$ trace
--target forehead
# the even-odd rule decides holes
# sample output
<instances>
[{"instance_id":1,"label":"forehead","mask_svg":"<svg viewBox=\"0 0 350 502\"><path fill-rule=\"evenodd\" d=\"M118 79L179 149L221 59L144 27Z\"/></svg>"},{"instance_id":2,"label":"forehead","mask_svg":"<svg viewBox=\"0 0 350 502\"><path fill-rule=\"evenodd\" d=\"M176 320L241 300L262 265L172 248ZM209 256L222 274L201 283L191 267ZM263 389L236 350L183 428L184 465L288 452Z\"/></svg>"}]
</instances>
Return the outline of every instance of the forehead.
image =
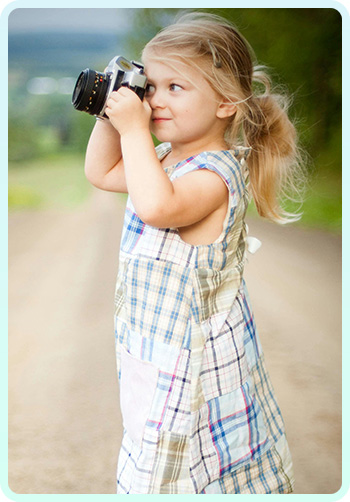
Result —
<instances>
[{"instance_id":1,"label":"forehead","mask_svg":"<svg viewBox=\"0 0 350 502\"><path fill-rule=\"evenodd\" d=\"M181 61L173 60L169 61L165 60L160 60L153 58L146 58L144 62L145 68L145 72L148 78L161 77L165 78L166 77L176 76L190 81L195 78L199 79L198 78L198 74L196 77L196 72L193 67Z\"/></svg>"}]
</instances>

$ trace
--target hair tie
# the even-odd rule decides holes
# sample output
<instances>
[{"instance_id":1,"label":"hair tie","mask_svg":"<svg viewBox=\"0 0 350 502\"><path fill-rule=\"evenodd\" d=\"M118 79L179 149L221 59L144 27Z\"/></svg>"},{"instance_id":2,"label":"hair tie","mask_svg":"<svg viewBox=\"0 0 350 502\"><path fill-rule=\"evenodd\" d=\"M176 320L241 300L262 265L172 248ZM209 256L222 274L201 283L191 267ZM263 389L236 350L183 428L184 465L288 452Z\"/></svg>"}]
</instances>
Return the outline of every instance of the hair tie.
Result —
<instances>
[{"instance_id":1,"label":"hair tie","mask_svg":"<svg viewBox=\"0 0 350 502\"><path fill-rule=\"evenodd\" d=\"M213 59L213 63L216 68L221 68L222 66L221 60L220 58L217 50L213 43L212 43L210 39L208 39L208 44L212 54Z\"/></svg>"}]
</instances>

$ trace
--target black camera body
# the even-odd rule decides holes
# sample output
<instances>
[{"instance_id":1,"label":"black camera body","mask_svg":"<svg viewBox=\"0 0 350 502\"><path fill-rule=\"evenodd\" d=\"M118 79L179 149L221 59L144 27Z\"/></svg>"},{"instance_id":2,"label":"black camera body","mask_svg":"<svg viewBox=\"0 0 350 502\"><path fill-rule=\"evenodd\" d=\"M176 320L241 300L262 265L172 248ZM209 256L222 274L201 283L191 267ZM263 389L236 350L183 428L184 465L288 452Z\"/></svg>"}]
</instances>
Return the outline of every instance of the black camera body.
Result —
<instances>
[{"instance_id":1,"label":"black camera body","mask_svg":"<svg viewBox=\"0 0 350 502\"><path fill-rule=\"evenodd\" d=\"M115 56L109 63L104 74L88 68L81 72L76 82L72 97L72 103L75 109L86 112L88 114L106 118L105 111L106 102L111 93L117 90L122 86L128 87L132 90L143 100L147 83L147 79L144 73L144 68L142 64L133 61L129 61L125 58L121 56Z\"/></svg>"}]
</instances>

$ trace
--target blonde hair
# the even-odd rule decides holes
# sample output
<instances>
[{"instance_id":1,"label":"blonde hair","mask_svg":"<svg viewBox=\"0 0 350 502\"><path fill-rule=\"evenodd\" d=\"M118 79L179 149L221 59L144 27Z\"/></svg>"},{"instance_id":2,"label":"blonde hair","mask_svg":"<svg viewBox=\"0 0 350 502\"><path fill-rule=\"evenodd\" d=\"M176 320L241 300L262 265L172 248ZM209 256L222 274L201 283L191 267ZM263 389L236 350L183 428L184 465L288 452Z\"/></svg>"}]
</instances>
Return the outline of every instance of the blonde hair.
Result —
<instances>
[{"instance_id":1,"label":"blonde hair","mask_svg":"<svg viewBox=\"0 0 350 502\"><path fill-rule=\"evenodd\" d=\"M296 200L291 194L301 194L304 177L300 152L295 128L288 116L289 100L282 92L272 92L270 79L264 68L255 64L255 56L250 46L233 24L217 15L200 12L192 12L182 16L173 24L160 31L144 48L143 55L170 65L180 62L197 68L217 93L228 101L236 104L237 110L231 119L225 133L226 144L231 148L240 143L252 149L247 159L249 173L249 187L259 215L280 223L298 220L300 215L286 212L281 206L280 197ZM263 86L263 93L254 88L258 85Z\"/></svg>"}]
</instances>

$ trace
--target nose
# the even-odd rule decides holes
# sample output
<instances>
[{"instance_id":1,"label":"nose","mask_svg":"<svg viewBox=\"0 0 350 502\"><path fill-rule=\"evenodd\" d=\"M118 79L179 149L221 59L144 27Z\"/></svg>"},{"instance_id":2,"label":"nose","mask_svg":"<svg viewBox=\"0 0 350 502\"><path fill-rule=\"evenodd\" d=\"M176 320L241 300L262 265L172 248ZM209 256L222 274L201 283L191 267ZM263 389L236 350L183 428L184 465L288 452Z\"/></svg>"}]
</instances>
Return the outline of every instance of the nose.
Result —
<instances>
[{"instance_id":1,"label":"nose","mask_svg":"<svg viewBox=\"0 0 350 502\"><path fill-rule=\"evenodd\" d=\"M166 107L166 103L164 93L161 92L161 90L156 90L150 94L147 98L148 102L152 109L160 108L164 108Z\"/></svg>"}]
</instances>

